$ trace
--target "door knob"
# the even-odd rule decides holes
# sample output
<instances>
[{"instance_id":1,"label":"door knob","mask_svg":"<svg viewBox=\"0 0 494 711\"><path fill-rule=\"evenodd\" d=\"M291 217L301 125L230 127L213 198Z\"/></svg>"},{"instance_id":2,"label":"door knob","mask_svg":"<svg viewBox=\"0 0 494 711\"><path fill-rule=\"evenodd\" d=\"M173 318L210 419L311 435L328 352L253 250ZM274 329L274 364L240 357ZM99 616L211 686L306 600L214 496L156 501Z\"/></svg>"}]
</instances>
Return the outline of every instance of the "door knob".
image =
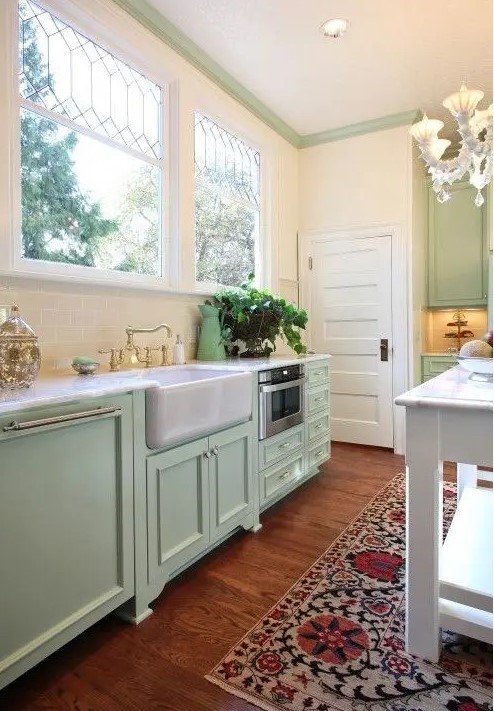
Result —
<instances>
[{"instance_id":1,"label":"door knob","mask_svg":"<svg viewBox=\"0 0 494 711\"><path fill-rule=\"evenodd\" d=\"M205 451L204 453L203 451L203 456L208 459L211 457L211 452L209 451Z\"/></svg>"},{"instance_id":2,"label":"door knob","mask_svg":"<svg viewBox=\"0 0 494 711\"><path fill-rule=\"evenodd\" d=\"M380 360L383 361L388 361L389 352L388 339L384 338L380 340Z\"/></svg>"},{"instance_id":3,"label":"door knob","mask_svg":"<svg viewBox=\"0 0 494 711\"><path fill-rule=\"evenodd\" d=\"M216 456L218 455L218 447L216 444L211 451L211 455L212 454Z\"/></svg>"}]
</instances>

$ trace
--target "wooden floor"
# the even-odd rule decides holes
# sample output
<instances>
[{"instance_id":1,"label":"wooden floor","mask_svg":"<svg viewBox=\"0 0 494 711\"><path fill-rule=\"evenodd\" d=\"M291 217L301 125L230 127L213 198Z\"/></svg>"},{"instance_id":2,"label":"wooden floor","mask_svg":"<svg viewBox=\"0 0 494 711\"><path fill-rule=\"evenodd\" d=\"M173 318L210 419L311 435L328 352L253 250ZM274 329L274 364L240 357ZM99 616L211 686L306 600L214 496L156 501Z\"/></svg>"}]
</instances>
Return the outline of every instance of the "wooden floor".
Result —
<instances>
[{"instance_id":1,"label":"wooden floor","mask_svg":"<svg viewBox=\"0 0 494 711\"><path fill-rule=\"evenodd\" d=\"M74 640L0 693L0 711L253 711L251 705L226 693L202 678L241 636L252 627L322 553L387 481L404 469L403 458L388 451L354 445L333 444L332 457L320 474L262 516L263 530L257 534L240 533L169 585L154 604L154 614L135 629L111 615Z\"/></svg>"}]
</instances>

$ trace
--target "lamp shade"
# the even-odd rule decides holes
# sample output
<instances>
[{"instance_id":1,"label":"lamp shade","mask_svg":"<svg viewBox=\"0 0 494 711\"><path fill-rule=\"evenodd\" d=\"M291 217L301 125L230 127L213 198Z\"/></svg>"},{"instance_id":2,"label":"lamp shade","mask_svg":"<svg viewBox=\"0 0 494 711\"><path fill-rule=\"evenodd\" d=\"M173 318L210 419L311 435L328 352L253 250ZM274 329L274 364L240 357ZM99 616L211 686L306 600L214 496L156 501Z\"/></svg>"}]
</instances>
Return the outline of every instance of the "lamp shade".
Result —
<instances>
[{"instance_id":1,"label":"lamp shade","mask_svg":"<svg viewBox=\"0 0 494 711\"><path fill-rule=\"evenodd\" d=\"M451 145L451 141L444 139L435 139L429 147L429 151L436 160L439 160L447 148Z\"/></svg>"},{"instance_id":2,"label":"lamp shade","mask_svg":"<svg viewBox=\"0 0 494 711\"><path fill-rule=\"evenodd\" d=\"M412 125L409 132L418 143L429 141L437 137L438 132L442 129L444 125L442 121L434 119L430 119L424 114L424 118L419 122Z\"/></svg>"},{"instance_id":3,"label":"lamp shade","mask_svg":"<svg viewBox=\"0 0 494 711\"><path fill-rule=\"evenodd\" d=\"M468 90L466 86L462 85L459 92L449 95L443 102L443 106L449 110L451 114L455 115L461 112L467 112L470 116L484 96L483 92L479 90Z\"/></svg>"}]
</instances>

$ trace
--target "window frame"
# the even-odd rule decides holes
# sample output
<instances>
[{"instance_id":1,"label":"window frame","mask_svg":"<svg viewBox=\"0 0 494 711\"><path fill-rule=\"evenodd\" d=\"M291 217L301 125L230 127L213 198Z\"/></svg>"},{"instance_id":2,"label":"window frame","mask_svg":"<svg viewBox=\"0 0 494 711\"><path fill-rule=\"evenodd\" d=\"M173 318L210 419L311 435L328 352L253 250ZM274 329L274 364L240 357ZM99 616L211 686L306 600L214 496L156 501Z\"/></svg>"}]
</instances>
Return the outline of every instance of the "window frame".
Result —
<instances>
[{"instance_id":1,"label":"window frame","mask_svg":"<svg viewBox=\"0 0 494 711\"><path fill-rule=\"evenodd\" d=\"M193 245L194 261L193 278L195 286L195 290L201 293L211 293L226 288L232 288L220 283L198 281L196 277L197 272L196 257L196 235L195 202L197 180L195 166L195 114L200 114L226 131L255 151L259 154L259 199L258 222L258 233L255 246L254 259L255 285L259 287L269 285L271 281L268 277L266 255L269 251L269 240L261 238L265 234L266 216L266 191L265 184L267 176L265 151L258 141L251 136L243 128L241 124L235 124L226 117L218 115L212 108L210 102L204 99L200 103L201 109L197 105L192 114L193 158L193 204L194 208L193 221ZM248 207L253 207L247 201L243 201L232 196L224 196L233 201Z\"/></svg>"},{"instance_id":2,"label":"window frame","mask_svg":"<svg viewBox=\"0 0 494 711\"><path fill-rule=\"evenodd\" d=\"M173 95L170 78L159 75L143 58L141 54L124 46L124 42L107 31L100 22L94 21L78 6L67 0L40 0L40 4L48 11L132 68L160 87L162 100L160 127L160 137L162 142L160 206L161 214L161 276L149 275L32 259L22 258L21 153L20 149L21 127L21 107L34 112L73 130L136 157L138 153L121 146L99 134L55 115L36 103L22 97L19 90L18 13L18 0L11 0L12 19L10 25L12 72L12 98L11 103L12 125L12 181L10 186L12 195L10 257L8 265L0 263L0 267L7 268L9 274L37 278L46 278L64 281L75 280L86 283L165 290L171 290L171 276L173 272L170 226L171 222L170 175L172 138L170 128L170 102Z\"/></svg>"},{"instance_id":3,"label":"window frame","mask_svg":"<svg viewBox=\"0 0 494 711\"><path fill-rule=\"evenodd\" d=\"M194 196L195 177L194 154L194 112L200 111L261 153L261 202L258 245L260 266L259 281L265 288L273 288L278 278L277 248L278 244L277 230L281 224L277 191L281 178L278 174L281 166L279 153L280 141L268 135L249 112L202 76L198 82L195 69L157 37L150 36L147 27L136 27L133 19L108 0L91 0L89 8L83 0L40 0L46 9L161 86L165 102L162 113L164 160L162 187L162 254L166 260L162 277L25 259L21 257L20 97L18 82L18 0L1 0L0 5L0 56L3 70L0 74L0 131L2 135L0 146L0 276L44 282L70 282L88 287L95 286L195 296L211 296L215 290L215 284L195 284L195 264L191 270L191 254L195 254Z\"/></svg>"}]
</instances>

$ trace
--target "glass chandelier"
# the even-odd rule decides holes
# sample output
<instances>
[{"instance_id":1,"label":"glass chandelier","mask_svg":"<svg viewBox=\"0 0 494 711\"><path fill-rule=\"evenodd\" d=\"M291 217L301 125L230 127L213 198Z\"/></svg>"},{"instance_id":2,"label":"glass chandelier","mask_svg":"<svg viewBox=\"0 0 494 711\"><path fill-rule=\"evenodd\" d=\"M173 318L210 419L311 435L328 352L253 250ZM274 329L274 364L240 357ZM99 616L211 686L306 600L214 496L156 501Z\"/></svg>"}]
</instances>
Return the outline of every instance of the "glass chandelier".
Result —
<instances>
[{"instance_id":1,"label":"glass chandelier","mask_svg":"<svg viewBox=\"0 0 494 711\"><path fill-rule=\"evenodd\" d=\"M449 140L439 138L438 134L444 125L442 121L428 118L425 114L422 120L411 127L410 132L419 145L422 156L433 179L433 188L439 202L443 203L451 198L451 193L444 186L461 179L468 171L470 183L477 189L475 205L479 207L485 202L481 191L492 179L492 155L493 109L492 103L486 110L475 110L485 94L479 90L469 90L462 84L460 91L447 97L443 102L443 106L448 109L456 120L461 140L458 154L454 159L446 160L441 157L450 144Z\"/></svg>"}]
</instances>

